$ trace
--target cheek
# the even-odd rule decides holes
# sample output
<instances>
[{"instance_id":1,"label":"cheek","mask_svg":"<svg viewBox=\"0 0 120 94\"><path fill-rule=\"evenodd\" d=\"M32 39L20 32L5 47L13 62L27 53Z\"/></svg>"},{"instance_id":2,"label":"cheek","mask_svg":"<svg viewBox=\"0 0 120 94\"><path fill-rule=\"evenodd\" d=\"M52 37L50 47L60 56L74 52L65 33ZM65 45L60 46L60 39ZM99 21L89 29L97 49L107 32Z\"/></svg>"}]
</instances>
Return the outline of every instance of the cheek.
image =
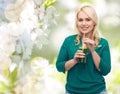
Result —
<instances>
[{"instance_id":1,"label":"cheek","mask_svg":"<svg viewBox=\"0 0 120 94\"><path fill-rule=\"evenodd\" d=\"M94 24L89 25L91 30L92 29L94 28Z\"/></svg>"},{"instance_id":2,"label":"cheek","mask_svg":"<svg viewBox=\"0 0 120 94\"><path fill-rule=\"evenodd\" d=\"M94 25L91 25L91 30L95 29L94 28Z\"/></svg>"},{"instance_id":3,"label":"cheek","mask_svg":"<svg viewBox=\"0 0 120 94\"><path fill-rule=\"evenodd\" d=\"M76 26L79 30L80 28L80 23L77 23Z\"/></svg>"},{"instance_id":4,"label":"cheek","mask_svg":"<svg viewBox=\"0 0 120 94\"><path fill-rule=\"evenodd\" d=\"M76 26L80 26L80 23L79 22L75 23L78 25Z\"/></svg>"},{"instance_id":5,"label":"cheek","mask_svg":"<svg viewBox=\"0 0 120 94\"><path fill-rule=\"evenodd\" d=\"M79 28L83 25L81 23L77 23L77 25Z\"/></svg>"}]
</instances>

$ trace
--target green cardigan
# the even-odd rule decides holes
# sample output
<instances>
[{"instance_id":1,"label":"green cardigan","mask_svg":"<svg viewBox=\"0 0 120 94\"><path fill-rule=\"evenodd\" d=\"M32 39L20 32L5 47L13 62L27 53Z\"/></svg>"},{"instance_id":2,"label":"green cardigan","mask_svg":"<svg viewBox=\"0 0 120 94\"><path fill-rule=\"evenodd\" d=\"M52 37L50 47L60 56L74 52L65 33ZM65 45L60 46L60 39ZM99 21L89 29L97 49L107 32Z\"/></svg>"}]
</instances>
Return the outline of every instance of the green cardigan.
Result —
<instances>
[{"instance_id":1,"label":"green cardigan","mask_svg":"<svg viewBox=\"0 0 120 94\"><path fill-rule=\"evenodd\" d=\"M103 76L107 75L110 72L111 68L111 62L110 51L108 43L104 38L101 38L97 47L95 47L95 50L99 55L101 59L100 60L100 66L99 64L100 71L97 70L95 66L93 61L92 56L89 50L88 51L86 62L87 63L78 63L67 72L66 90L73 92L75 94L95 94L102 91L104 89L106 89L105 81ZM75 39L77 35L72 35L68 37L64 40L64 41L61 47L56 63L56 67L59 72L65 72L65 68L64 67L67 60L73 59L74 55L79 48L82 44L82 41L79 45L75 45ZM81 41L81 39L79 40Z\"/></svg>"}]
</instances>

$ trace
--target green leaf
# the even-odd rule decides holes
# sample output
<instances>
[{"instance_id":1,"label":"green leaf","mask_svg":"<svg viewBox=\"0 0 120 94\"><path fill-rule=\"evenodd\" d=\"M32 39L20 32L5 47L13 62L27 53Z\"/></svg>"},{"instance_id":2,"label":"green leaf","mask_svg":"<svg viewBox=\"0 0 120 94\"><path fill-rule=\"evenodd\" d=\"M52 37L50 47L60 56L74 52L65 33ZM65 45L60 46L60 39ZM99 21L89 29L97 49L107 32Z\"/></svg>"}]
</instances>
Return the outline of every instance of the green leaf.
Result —
<instances>
[{"instance_id":1,"label":"green leaf","mask_svg":"<svg viewBox=\"0 0 120 94\"><path fill-rule=\"evenodd\" d=\"M22 53L17 53L19 52L15 51L11 54L14 55L22 55Z\"/></svg>"},{"instance_id":2,"label":"green leaf","mask_svg":"<svg viewBox=\"0 0 120 94\"><path fill-rule=\"evenodd\" d=\"M55 4L56 0L46 0L46 1L42 3L45 5L45 9L46 9L54 4Z\"/></svg>"},{"instance_id":3,"label":"green leaf","mask_svg":"<svg viewBox=\"0 0 120 94\"><path fill-rule=\"evenodd\" d=\"M12 55L16 55L17 53L15 50L12 54Z\"/></svg>"},{"instance_id":4,"label":"green leaf","mask_svg":"<svg viewBox=\"0 0 120 94\"><path fill-rule=\"evenodd\" d=\"M0 94L6 92L7 91L11 91L11 90L7 84L5 82L1 81L0 82Z\"/></svg>"},{"instance_id":5,"label":"green leaf","mask_svg":"<svg viewBox=\"0 0 120 94\"><path fill-rule=\"evenodd\" d=\"M18 68L16 67L9 75L8 77L11 87L14 87L16 84L18 72Z\"/></svg>"},{"instance_id":6,"label":"green leaf","mask_svg":"<svg viewBox=\"0 0 120 94\"><path fill-rule=\"evenodd\" d=\"M78 0L82 3L86 3L84 2L93 3L93 0Z\"/></svg>"}]
</instances>

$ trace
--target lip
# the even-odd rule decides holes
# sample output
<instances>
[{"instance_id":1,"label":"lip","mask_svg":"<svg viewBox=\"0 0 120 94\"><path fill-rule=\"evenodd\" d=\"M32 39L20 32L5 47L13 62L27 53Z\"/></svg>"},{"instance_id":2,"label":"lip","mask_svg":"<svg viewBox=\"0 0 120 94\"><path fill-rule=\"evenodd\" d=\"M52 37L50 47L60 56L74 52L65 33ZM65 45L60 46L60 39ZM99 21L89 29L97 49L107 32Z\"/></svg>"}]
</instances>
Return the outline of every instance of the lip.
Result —
<instances>
[{"instance_id":1,"label":"lip","mask_svg":"<svg viewBox=\"0 0 120 94\"><path fill-rule=\"evenodd\" d=\"M88 27L82 27L80 28L84 31L88 29Z\"/></svg>"}]
</instances>

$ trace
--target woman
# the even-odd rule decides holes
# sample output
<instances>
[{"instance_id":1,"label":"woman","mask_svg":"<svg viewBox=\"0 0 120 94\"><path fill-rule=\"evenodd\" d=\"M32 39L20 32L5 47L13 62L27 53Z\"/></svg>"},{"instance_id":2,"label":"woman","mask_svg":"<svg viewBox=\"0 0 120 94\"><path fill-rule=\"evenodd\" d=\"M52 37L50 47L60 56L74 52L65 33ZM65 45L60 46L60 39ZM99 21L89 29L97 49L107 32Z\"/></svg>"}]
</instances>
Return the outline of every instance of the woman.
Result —
<instances>
[{"instance_id":1,"label":"woman","mask_svg":"<svg viewBox=\"0 0 120 94\"><path fill-rule=\"evenodd\" d=\"M76 17L76 26L78 33L78 34L67 37L64 41L61 47L57 60L56 65L57 69L59 72L63 72L67 71L66 91L66 94L107 94L106 88L106 84L103 76L107 75L110 72L111 68L111 59L110 54L109 45L106 39L100 37L100 36L97 29L98 21L97 15L93 7L88 5L84 5L86 6L82 6L77 12ZM87 54L86 56L82 49L81 51L79 48L83 45L87 47ZM80 62L80 59L86 57L86 61L83 63Z\"/></svg>"}]
</instances>

